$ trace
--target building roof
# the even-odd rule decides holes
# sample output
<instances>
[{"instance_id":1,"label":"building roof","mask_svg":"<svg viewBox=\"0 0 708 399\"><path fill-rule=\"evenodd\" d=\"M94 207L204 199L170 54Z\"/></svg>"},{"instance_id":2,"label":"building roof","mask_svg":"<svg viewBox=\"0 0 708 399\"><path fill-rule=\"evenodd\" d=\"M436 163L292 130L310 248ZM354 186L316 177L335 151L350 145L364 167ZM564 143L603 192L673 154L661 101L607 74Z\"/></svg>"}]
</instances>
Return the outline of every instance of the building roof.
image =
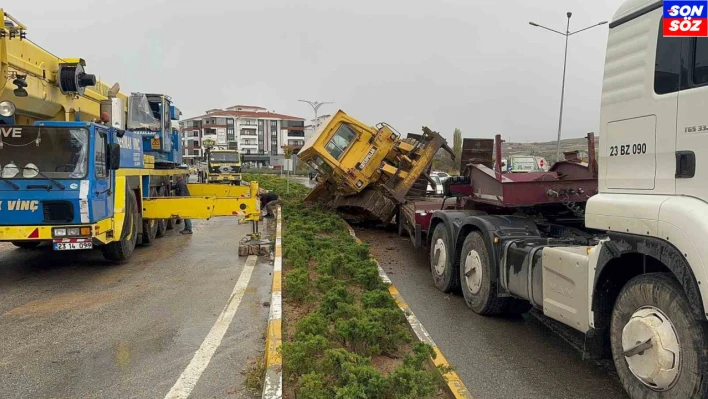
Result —
<instances>
[{"instance_id":1,"label":"building roof","mask_svg":"<svg viewBox=\"0 0 708 399\"><path fill-rule=\"evenodd\" d=\"M261 107L257 106L243 105L234 105L236 106L227 107L227 109L240 108L250 108L255 109L266 110L266 108Z\"/></svg>"},{"instance_id":2,"label":"building roof","mask_svg":"<svg viewBox=\"0 0 708 399\"><path fill-rule=\"evenodd\" d=\"M292 120L303 121L306 119L293 116L269 112L236 111L217 111L212 113L207 114L182 120L184 121L222 116L243 117L251 118L272 119L279 119Z\"/></svg>"}]
</instances>

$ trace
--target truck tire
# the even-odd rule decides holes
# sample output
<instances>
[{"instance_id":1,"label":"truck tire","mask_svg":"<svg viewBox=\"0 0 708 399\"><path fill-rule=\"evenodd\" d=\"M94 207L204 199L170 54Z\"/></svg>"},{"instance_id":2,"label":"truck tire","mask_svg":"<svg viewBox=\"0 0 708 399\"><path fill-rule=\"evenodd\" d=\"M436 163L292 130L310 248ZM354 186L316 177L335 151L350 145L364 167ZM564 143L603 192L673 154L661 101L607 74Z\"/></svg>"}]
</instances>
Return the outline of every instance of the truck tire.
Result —
<instances>
[{"instance_id":1,"label":"truck tire","mask_svg":"<svg viewBox=\"0 0 708 399\"><path fill-rule=\"evenodd\" d=\"M120 240L102 246L102 251L104 258L110 261L117 262L127 261L132 255L137 243L139 217L136 197L133 190L126 188L126 211Z\"/></svg>"},{"instance_id":2,"label":"truck tire","mask_svg":"<svg viewBox=\"0 0 708 399\"><path fill-rule=\"evenodd\" d=\"M152 245L155 241L157 236L158 226L158 220L143 220L143 228L142 239L141 244L145 246Z\"/></svg>"},{"instance_id":3,"label":"truck tire","mask_svg":"<svg viewBox=\"0 0 708 399\"><path fill-rule=\"evenodd\" d=\"M681 286L671 275L664 273L650 273L635 277L623 287L615 303L611 319L610 337L613 359L622 384L632 398L708 398L708 323L695 319Z\"/></svg>"},{"instance_id":4,"label":"truck tire","mask_svg":"<svg viewBox=\"0 0 708 399\"><path fill-rule=\"evenodd\" d=\"M156 221L157 226L156 237L163 237L167 231L168 219L161 219ZM167 197L166 188L162 188L158 189L154 187L151 191L151 196L162 197Z\"/></svg>"},{"instance_id":5,"label":"truck tire","mask_svg":"<svg viewBox=\"0 0 708 399\"><path fill-rule=\"evenodd\" d=\"M498 298L496 282L492 282L492 274L488 252L485 242L480 232L474 231L467 235L462 247L459 264L459 275L463 296L468 307L480 315L493 315L503 313L508 310L509 306L508 298Z\"/></svg>"},{"instance_id":6,"label":"truck tire","mask_svg":"<svg viewBox=\"0 0 708 399\"><path fill-rule=\"evenodd\" d=\"M459 274L454 269L455 265L449 255L449 250L451 247L451 242L448 231L442 222L435 227L431 241L430 253L429 251L431 272L435 286L443 292L448 293L459 289Z\"/></svg>"},{"instance_id":7,"label":"truck tire","mask_svg":"<svg viewBox=\"0 0 708 399\"><path fill-rule=\"evenodd\" d=\"M21 249L30 250L30 249L34 249L38 247L40 243L40 241L13 241L12 244L13 245Z\"/></svg>"}]
</instances>

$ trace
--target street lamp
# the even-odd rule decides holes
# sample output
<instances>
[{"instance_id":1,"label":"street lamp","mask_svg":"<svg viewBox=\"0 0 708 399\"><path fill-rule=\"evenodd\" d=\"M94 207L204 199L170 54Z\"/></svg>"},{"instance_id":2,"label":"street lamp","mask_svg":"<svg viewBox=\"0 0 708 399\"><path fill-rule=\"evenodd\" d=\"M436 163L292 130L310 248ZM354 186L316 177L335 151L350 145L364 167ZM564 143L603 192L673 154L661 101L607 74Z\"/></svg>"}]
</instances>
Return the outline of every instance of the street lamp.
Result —
<instances>
[{"instance_id":1,"label":"street lamp","mask_svg":"<svg viewBox=\"0 0 708 399\"><path fill-rule=\"evenodd\" d=\"M315 125L313 130L316 131L318 126L318 110L322 105L327 104L332 104L332 102L330 101L321 102L315 101L302 100L298 100L298 101L308 103L313 109L315 114L315 118L314 121Z\"/></svg>"},{"instance_id":2,"label":"street lamp","mask_svg":"<svg viewBox=\"0 0 708 399\"><path fill-rule=\"evenodd\" d=\"M569 25L572 14L571 12L567 12L567 27L565 33L540 25L534 22L529 22L530 26L538 27L565 36L565 50L563 72L562 88L560 106L559 124L558 128L557 147L556 161L560 161L560 146L562 122L564 99L564 91L566 75L568 44L568 38L570 36L597 26L603 25L609 23L606 21L602 21L598 23L576 31L572 32L569 31Z\"/></svg>"}]
</instances>

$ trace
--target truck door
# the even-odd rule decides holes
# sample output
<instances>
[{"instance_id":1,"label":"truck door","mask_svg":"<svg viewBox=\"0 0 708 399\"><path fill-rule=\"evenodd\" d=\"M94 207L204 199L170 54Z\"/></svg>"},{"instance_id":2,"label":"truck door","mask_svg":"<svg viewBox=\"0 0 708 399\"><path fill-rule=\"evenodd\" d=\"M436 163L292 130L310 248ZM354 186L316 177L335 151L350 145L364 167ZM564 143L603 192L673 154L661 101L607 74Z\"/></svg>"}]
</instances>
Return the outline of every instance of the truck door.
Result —
<instances>
[{"instance_id":1,"label":"truck door","mask_svg":"<svg viewBox=\"0 0 708 399\"><path fill-rule=\"evenodd\" d=\"M680 72L681 38L664 37L662 29L662 8L611 28L606 57L601 116L603 121L600 144L600 191L649 194L675 194L675 153L677 108Z\"/></svg>"},{"instance_id":2,"label":"truck door","mask_svg":"<svg viewBox=\"0 0 708 399\"><path fill-rule=\"evenodd\" d=\"M682 63L682 73L686 75L681 81L681 89L679 96L676 147L676 193L708 200L708 185L705 181L708 177L708 168L698 166L705 165L708 155L708 38L687 38L683 40Z\"/></svg>"},{"instance_id":3,"label":"truck door","mask_svg":"<svg viewBox=\"0 0 708 399\"><path fill-rule=\"evenodd\" d=\"M92 221L97 222L113 215L113 197L111 175L113 174L107 168L107 142L105 132L96 131L93 149L93 156L94 174L93 178L89 177L93 183L91 192L88 194L91 202L91 213Z\"/></svg>"}]
</instances>

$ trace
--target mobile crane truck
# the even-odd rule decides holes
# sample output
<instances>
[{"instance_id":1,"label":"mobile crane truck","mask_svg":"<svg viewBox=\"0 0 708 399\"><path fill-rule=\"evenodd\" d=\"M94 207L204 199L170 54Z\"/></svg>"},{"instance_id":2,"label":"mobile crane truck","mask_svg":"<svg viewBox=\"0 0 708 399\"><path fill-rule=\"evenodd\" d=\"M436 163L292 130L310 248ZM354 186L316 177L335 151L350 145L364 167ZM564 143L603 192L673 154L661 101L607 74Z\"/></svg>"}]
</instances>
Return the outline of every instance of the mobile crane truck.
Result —
<instances>
[{"instance_id":1,"label":"mobile crane truck","mask_svg":"<svg viewBox=\"0 0 708 399\"><path fill-rule=\"evenodd\" d=\"M189 185L191 198L173 197L169 188L176 176L185 172L177 168L181 161L181 140L171 121L179 118L179 112L167 95L134 93L129 96L120 93L117 84L110 88L85 71L86 62L81 59L57 58L26 38L26 27L0 8L4 24L0 31L0 63L4 80L0 94L0 241L8 241L21 248L34 248L44 241L51 242L55 250L80 250L100 247L108 260L121 261L129 259L137 244L148 245L174 225L176 218L207 219L216 216L238 216L255 223L260 217L256 183L243 187L203 184Z\"/></svg>"},{"instance_id":2,"label":"mobile crane truck","mask_svg":"<svg viewBox=\"0 0 708 399\"><path fill-rule=\"evenodd\" d=\"M241 157L238 150L230 149L208 149L206 152L207 165L206 174L206 182L211 183L220 183L236 185L241 185Z\"/></svg>"},{"instance_id":3,"label":"mobile crane truck","mask_svg":"<svg viewBox=\"0 0 708 399\"><path fill-rule=\"evenodd\" d=\"M708 165L700 162L708 153L708 69L708 38L664 38L662 30L663 0L627 0L620 6L609 26L601 106L599 162L595 162L594 136L588 136L588 163L573 160L558 162L547 172L501 174L501 138L467 141L469 156L463 156L463 177L448 179L445 185L448 203L403 204L399 209L403 231L407 231L417 245L428 248L434 285L444 292L461 292L469 308L481 315L525 312L533 306L546 315L585 334L585 356L596 357L611 356L623 386L632 398L708 398L708 246L703 243L708 235ZM319 169L335 169L332 161Z\"/></svg>"}]
</instances>

